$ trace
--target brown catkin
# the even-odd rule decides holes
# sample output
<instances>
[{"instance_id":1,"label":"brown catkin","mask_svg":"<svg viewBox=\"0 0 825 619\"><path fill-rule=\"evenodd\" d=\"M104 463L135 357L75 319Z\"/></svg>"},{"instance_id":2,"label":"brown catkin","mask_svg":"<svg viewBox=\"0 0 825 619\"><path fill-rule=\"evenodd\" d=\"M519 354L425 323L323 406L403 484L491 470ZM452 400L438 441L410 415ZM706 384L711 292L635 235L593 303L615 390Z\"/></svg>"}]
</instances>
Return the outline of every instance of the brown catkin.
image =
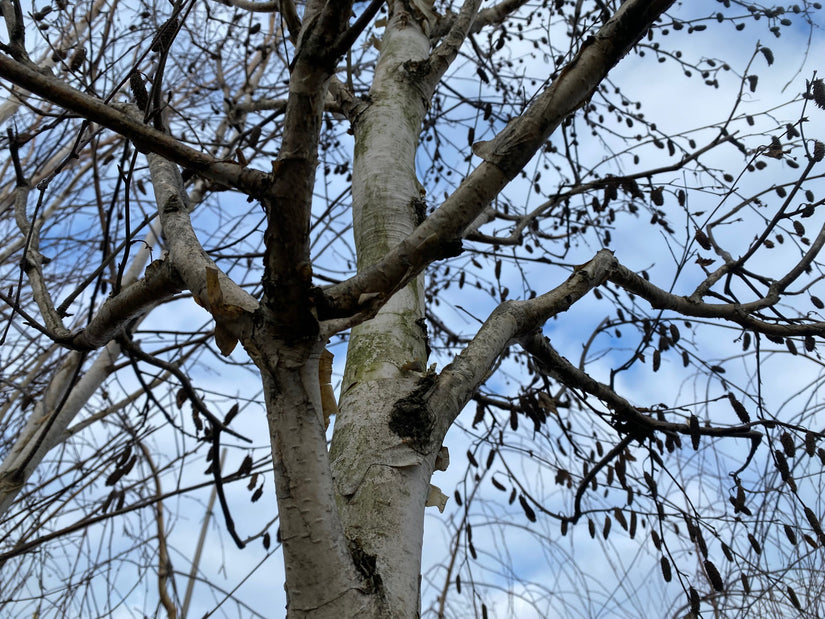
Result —
<instances>
[{"instance_id":1,"label":"brown catkin","mask_svg":"<svg viewBox=\"0 0 825 619\"><path fill-rule=\"evenodd\" d=\"M709 559L704 561L705 570L712 585L717 592L721 592L724 591L724 583L718 570L714 564Z\"/></svg>"},{"instance_id":2,"label":"brown catkin","mask_svg":"<svg viewBox=\"0 0 825 619\"><path fill-rule=\"evenodd\" d=\"M738 401L734 394L729 392L727 395L728 399L736 414L739 419L742 423L749 423L750 419L749 415L747 411L742 403Z\"/></svg>"},{"instance_id":3,"label":"brown catkin","mask_svg":"<svg viewBox=\"0 0 825 619\"><path fill-rule=\"evenodd\" d=\"M695 231L694 238L703 249L708 250L712 249L712 245L706 234L700 229L696 227Z\"/></svg>"},{"instance_id":4,"label":"brown catkin","mask_svg":"<svg viewBox=\"0 0 825 619\"><path fill-rule=\"evenodd\" d=\"M814 144L813 153L813 161L818 162L822 161L825 156L825 144L817 139Z\"/></svg>"},{"instance_id":5,"label":"brown catkin","mask_svg":"<svg viewBox=\"0 0 825 619\"><path fill-rule=\"evenodd\" d=\"M825 82L823 82L823 79L817 79L812 81L812 97L816 105L822 109L825 109Z\"/></svg>"},{"instance_id":6,"label":"brown catkin","mask_svg":"<svg viewBox=\"0 0 825 619\"><path fill-rule=\"evenodd\" d=\"M69 63L69 68L72 72L77 71L82 67L84 62L86 58L87 52L84 47L80 47L72 56Z\"/></svg>"},{"instance_id":7,"label":"brown catkin","mask_svg":"<svg viewBox=\"0 0 825 619\"><path fill-rule=\"evenodd\" d=\"M689 595L691 611L694 615L698 615L700 608L700 598L698 592L691 586L689 589Z\"/></svg>"},{"instance_id":8,"label":"brown catkin","mask_svg":"<svg viewBox=\"0 0 825 619\"><path fill-rule=\"evenodd\" d=\"M809 507L805 506L804 508L804 512L809 523L814 531L822 542L825 537L820 521L816 515Z\"/></svg>"},{"instance_id":9,"label":"brown catkin","mask_svg":"<svg viewBox=\"0 0 825 619\"><path fill-rule=\"evenodd\" d=\"M802 609L800 602L793 588L789 584L787 587L788 596L793 606L798 610Z\"/></svg>"},{"instance_id":10,"label":"brown catkin","mask_svg":"<svg viewBox=\"0 0 825 619\"><path fill-rule=\"evenodd\" d=\"M786 430L780 437L780 442L787 457L791 458L795 457L796 450L794 441L790 434Z\"/></svg>"},{"instance_id":11,"label":"brown catkin","mask_svg":"<svg viewBox=\"0 0 825 619\"><path fill-rule=\"evenodd\" d=\"M808 456L811 457L815 454L816 450L816 436L813 432L807 431L805 435L805 451Z\"/></svg>"},{"instance_id":12,"label":"brown catkin","mask_svg":"<svg viewBox=\"0 0 825 619\"><path fill-rule=\"evenodd\" d=\"M662 556L660 562L662 574L665 582L670 582L672 578L672 573L670 564L668 560L665 556Z\"/></svg>"},{"instance_id":13,"label":"brown catkin","mask_svg":"<svg viewBox=\"0 0 825 619\"><path fill-rule=\"evenodd\" d=\"M159 53L169 48L176 33L178 26L178 18L171 18L162 24L152 43L151 50Z\"/></svg>"},{"instance_id":14,"label":"brown catkin","mask_svg":"<svg viewBox=\"0 0 825 619\"><path fill-rule=\"evenodd\" d=\"M146 111L149 103L149 98L143 78L137 71L133 71L130 75L129 82L132 93L138 106L141 111Z\"/></svg>"},{"instance_id":15,"label":"brown catkin","mask_svg":"<svg viewBox=\"0 0 825 619\"><path fill-rule=\"evenodd\" d=\"M747 536L749 542L752 548L758 556L762 551L761 546L752 533L748 533Z\"/></svg>"},{"instance_id":16,"label":"brown catkin","mask_svg":"<svg viewBox=\"0 0 825 619\"><path fill-rule=\"evenodd\" d=\"M692 446L694 450L698 450L700 442L699 426L697 417L691 413L689 420L689 428L691 439Z\"/></svg>"},{"instance_id":17,"label":"brown catkin","mask_svg":"<svg viewBox=\"0 0 825 619\"><path fill-rule=\"evenodd\" d=\"M733 562L734 557L730 548L726 543L722 542L721 545L722 550L728 562Z\"/></svg>"}]
</instances>

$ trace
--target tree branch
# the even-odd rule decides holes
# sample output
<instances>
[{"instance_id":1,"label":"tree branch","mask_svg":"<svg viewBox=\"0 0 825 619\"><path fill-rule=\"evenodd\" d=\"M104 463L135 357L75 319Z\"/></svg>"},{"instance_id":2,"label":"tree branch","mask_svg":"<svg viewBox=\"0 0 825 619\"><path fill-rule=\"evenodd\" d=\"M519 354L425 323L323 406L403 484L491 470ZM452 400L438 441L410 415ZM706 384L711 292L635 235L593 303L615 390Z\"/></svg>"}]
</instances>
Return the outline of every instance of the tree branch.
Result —
<instances>
[{"instance_id":1,"label":"tree branch","mask_svg":"<svg viewBox=\"0 0 825 619\"><path fill-rule=\"evenodd\" d=\"M643 298L654 308L672 310L686 316L724 319L761 333L781 337L825 334L825 322L811 322L804 324L780 324L767 322L752 315L754 313L772 306L781 299L774 286L764 298L748 303L728 303L714 304L701 302L699 299L672 294L658 287L621 264L617 264L610 274L608 279L626 290ZM825 232L821 231L819 236L824 238L819 242L825 242Z\"/></svg>"},{"instance_id":2,"label":"tree branch","mask_svg":"<svg viewBox=\"0 0 825 619\"><path fill-rule=\"evenodd\" d=\"M457 55L460 48L464 42L473 24L482 0L465 0L459 13L453 21L449 31L435 50L431 53L429 63L429 73L426 79L427 87L430 91L434 90L435 86Z\"/></svg>"},{"instance_id":3,"label":"tree branch","mask_svg":"<svg viewBox=\"0 0 825 619\"><path fill-rule=\"evenodd\" d=\"M262 200L267 216L267 224L264 236L265 248L262 306L270 313L272 320L293 338L315 335L318 331L316 319L310 311L311 269L309 251L309 225L318 156L318 143L329 78L334 72L338 53L332 48L346 27L352 6L351 2L325 3L311 2L307 4L291 70L280 152L273 166L273 181L266 197Z\"/></svg>"},{"instance_id":4,"label":"tree branch","mask_svg":"<svg viewBox=\"0 0 825 619\"><path fill-rule=\"evenodd\" d=\"M565 282L552 290L529 300L504 302L495 309L466 347L440 374L428 402L428 408L435 417L433 439L439 445L453 421L469 400L476 389L487 377L491 368L501 354L512 342L537 329L548 319L565 311L592 289L602 284L616 264L616 260L611 251L601 249L593 259L577 268Z\"/></svg>"},{"instance_id":5,"label":"tree branch","mask_svg":"<svg viewBox=\"0 0 825 619\"><path fill-rule=\"evenodd\" d=\"M615 414L614 427L621 432L631 434L637 439L643 439L655 432L674 433L685 435L699 434L705 436L731 436L760 440L762 435L751 427L765 423L760 421L734 426L723 427L713 426L701 426L692 429L689 424L661 421L643 414L638 409L608 386L595 380L585 372L577 368L554 349L547 338L537 330L519 339L524 349L536 358L544 370L555 376L568 387L577 389L594 396L607 405Z\"/></svg>"},{"instance_id":6,"label":"tree branch","mask_svg":"<svg viewBox=\"0 0 825 619\"><path fill-rule=\"evenodd\" d=\"M566 117L587 101L602 80L660 15L673 4L673 0L629 0L623 3L615 15L590 39L549 87L544 90L520 117L514 118L493 140L474 144L474 152L484 160L461 184L446 201L404 241L388 252L385 258L346 281L326 288L319 316L332 318L360 313L366 317L373 315L388 298L433 261L456 254L458 241L465 230L531 158Z\"/></svg>"},{"instance_id":7,"label":"tree branch","mask_svg":"<svg viewBox=\"0 0 825 619\"><path fill-rule=\"evenodd\" d=\"M269 175L261 171L245 168L236 163L219 161L208 155L184 145L170 136L144 124L127 113L105 103L99 99L78 91L50 75L46 75L20 63L0 53L0 77L5 79L91 121L116 132L132 141L140 151L155 153L182 166L195 170L198 174L224 185L230 186L247 195L258 197L269 183Z\"/></svg>"},{"instance_id":8,"label":"tree branch","mask_svg":"<svg viewBox=\"0 0 825 619\"><path fill-rule=\"evenodd\" d=\"M272 0L265 2L257 2L249 0L220 0L224 3L231 6L252 12L272 12L277 11L282 3L277 0Z\"/></svg>"},{"instance_id":9,"label":"tree branch","mask_svg":"<svg viewBox=\"0 0 825 619\"><path fill-rule=\"evenodd\" d=\"M237 340L250 330L249 317L259 306L258 301L227 276L208 255L202 247L192 226L189 210L188 200L179 169L171 162L156 154L148 154L147 158L159 214L161 228L169 250L169 260L187 289L191 291L199 303L211 313L216 321L216 340L223 355L229 355ZM210 280L210 274L214 274L214 280Z\"/></svg>"},{"instance_id":10,"label":"tree branch","mask_svg":"<svg viewBox=\"0 0 825 619\"><path fill-rule=\"evenodd\" d=\"M386 0L372 0L367 7L350 27L338 38L333 46L334 53L342 54L351 48L351 46L384 4Z\"/></svg>"}]
</instances>

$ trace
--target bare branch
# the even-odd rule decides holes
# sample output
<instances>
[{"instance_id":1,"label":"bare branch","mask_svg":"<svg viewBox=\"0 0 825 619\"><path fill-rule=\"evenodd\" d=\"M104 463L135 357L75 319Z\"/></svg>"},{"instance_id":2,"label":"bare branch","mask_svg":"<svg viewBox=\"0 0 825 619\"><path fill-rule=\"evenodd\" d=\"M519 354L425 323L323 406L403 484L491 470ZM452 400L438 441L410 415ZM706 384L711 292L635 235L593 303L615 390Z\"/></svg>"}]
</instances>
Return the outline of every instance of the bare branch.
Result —
<instances>
[{"instance_id":1,"label":"bare branch","mask_svg":"<svg viewBox=\"0 0 825 619\"><path fill-rule=\"evenodd\" d=\"M429 401L431 413L438 416L434 419L437 427L434 440L438 445L455 418L461 411L476 389L486 378L495 361L512 342L535 330L551 317L564 312L589 291L603 283L617 263L611 251L600 250L593 259L577 268L567 281L550 291L529 300L505 302L496 308L467 346L439 376Z\"/></svg>"},{"instance_id":2,"label":"bare branch","mask_svg":"<svg viewBox=\"0 0 825 619\"><path fill-rule=\"evenodd\" d=\"M553 82L528 108L524 114L514 119L492 141L474 144L474 152L484 160L440 207L404 241L390 251L385 259L346 281L326 288L323 318L377 310L385 300L434 260L455 255L458 241L465 230L543 144L566 116L585 102L607 73L627 52L657 17L673 4L672 0L659 0L655 2L628 0L590 42L583 46L576 56ZM380 297L371 297L368 307L361 307L362 295L378 293Z\"/></svg>"},{"instance_id":3,"label":"bare branch","mask_svg":"<svg viewBox=\"0 0 825 619\"><path fill-rule=\"evenodd\" d=\"M150 127L94 97L85 94L52 77L39 72L0 54L0 76L40 96L128 138L142 151L156 153L178 164L194 170L202 176L237 189L248 195L259 195L268 182L268 175L260 171L244 168L238 164L218 161L207 155L182 144L170 136Z\"/></svg>"}]
</instances>

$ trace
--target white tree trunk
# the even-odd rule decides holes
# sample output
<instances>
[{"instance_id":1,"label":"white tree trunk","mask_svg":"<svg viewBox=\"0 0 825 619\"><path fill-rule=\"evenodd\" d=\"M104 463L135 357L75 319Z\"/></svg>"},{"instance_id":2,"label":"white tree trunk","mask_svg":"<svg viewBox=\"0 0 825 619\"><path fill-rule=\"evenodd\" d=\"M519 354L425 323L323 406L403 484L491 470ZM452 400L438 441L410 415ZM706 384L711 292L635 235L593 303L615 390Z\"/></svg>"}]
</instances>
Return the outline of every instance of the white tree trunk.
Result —
<instances>
[{"instance_id":1,"label":"white tree trunk","mask_svg":"<svg viewBox=\"0 0 825 619\"><path fill-rule=\"evenodd\" d=\"M322 617L339 618L344 616L385 617L363 576L355 567L336 506L324 431L324 419L321 405L318 363L323 342L310 349L305 345L293 345L273 340L268 352L262 350L256 360L262 371L279 513L280 533L284 548L288 613L290 617Z\"/></svg>"},{"instance_id":2,"label":"white tree trunk","mask_svg":"<svg viewBox=\"0 0 825 619\"><path fill-rule=\"evenodd\" d=\"M409 395L421 380L427 364L427 340L423 321L423 288L421 276L396 293L375 318L351 330L341 399L331 451L333 474L347 536L375 566L375 571L392 617L415 617L419 611L420 564L425 502L435 454L420 453L389 427L396 402ZM424 201L415 170L415 155L427 98L405 67L429 57L429 41L415 20L394 2L370 94L372 101L354 126L355 148L353 167L353 219L359 271L373 264L413 231L424 212Z\"/></svg>"}]
</instances>

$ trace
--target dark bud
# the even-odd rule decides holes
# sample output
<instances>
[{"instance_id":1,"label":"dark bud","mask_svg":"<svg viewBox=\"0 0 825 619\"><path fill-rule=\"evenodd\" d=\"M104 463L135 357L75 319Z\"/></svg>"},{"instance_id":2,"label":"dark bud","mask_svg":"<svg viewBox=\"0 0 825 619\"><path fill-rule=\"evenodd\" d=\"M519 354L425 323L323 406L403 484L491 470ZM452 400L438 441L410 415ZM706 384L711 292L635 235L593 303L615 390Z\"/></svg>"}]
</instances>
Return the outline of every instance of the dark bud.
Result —
<instances>
[{"instance_id":1,"label":"dark bud","mask_svg":"<svg viewBox=\"0 0 825 619\"><path fill-rule=\"evenodd\" d=\"M695 415L691 414L689 421L689 428L691 439L692 446L694 450L698 450L700 442L699 426L698 419Z\"/></svg>"},{"instance_id":2,"label":"dark bud","mask_svg":"<svg viewBox=\"0 0 825 619\"><path fill-rule=\"evenodd\" d=\"M54 8L48 4L47 6L33 14L34 21L40 21L44 19Z\"/></svg>"},{"instance_id":3,"label":"dark bud","mask_svg":"<svg viewBox=\"0 0 825 619\"><path fill-rule=\"evenodd\" d=\"M731 550L729 546L723 542L721 544L722 551L726 558L729 562L733 562L734 558Z\"/></svg>"},{"instance_id":4,"label":"dark bud","mask_svg":"<svg viewBox=\"0 0 825 619\"><path fill-rule=\"evenodd\" d=\"M529 504L527 500L523 495L519 495L518 498L520 504L527 518L530 522L536 522L537 518L535 512Z\"/></svg>"},{"instance_id":5,"label":"dark bud","mask_svg":"<svg viewBox=\"0 0 825 619\"><path fill-rule=\"evenodd\" d=\"M665 582L670 582L672 578L671 566L668 560L665 556L662 556L660 562L662 574Z\"/></svg>"},{"instance_id":6,"label":"dark bud","mask_svg":"<svg viewBox=\"0 0 825 619\"><path fill-rule=\"evenodd\" d=\"M820 539L821 542L825 536L820 522L816 515L809 507L805 506L804 511L807 519L814 531Z\"/></svg>"},{"instance_id":7,"label":"dark bud","mask_svg":"<svg viewBox=\"0 0 825 619\"><path fill-rule=\"evenodd\" d=\"M230 408L224 419L224 426L228 426L234 418L239 412L239 406L237 402Z\"/></svg>"},{"instance_id":8,"label":"dark bud","mask_svg":"<svg viewBox=\"0 0 825 619\"><path fill-rule=\"evenodd\" d=\"M747 536L749 542L752 548L757 555L761 554L762 551L761 546L752 533L748 533Z\"/></svg>"},{"instance_id":9,"label":"dark bud","mask_svg":"<svg viewBox=\"0 0 825 619\"><path fill-rule=\"evenodd\" d=\"M700 598L698 592L691 586L689 589L689 594L691 613L695 616L699 616L700 604Z\"/></svg>"},{"instance_id":10,"label":"dark bud","mask_svg":"<svg viewBox=\"0 0 825 619\"><path fill-rule=\"evenodd\" d=\"M745 424L750 422L750 418L748 413L743 404L737 400L733 393L729 392L727 396L737 416L742 423Z\"/></svg>"},{"instance_id":11,"label":"dark bud","mask_svg":"<svg viewBox=\"0 0 825 619\"><path fill-rule=\"evenodd\" d=\"M792 458L795 456L796 450L794 441L790 434L785 430L780 437L780 441L782 446L785 453L788 458Z\"/></svg>"},{"instance_id":12,"label":"dark bud","mask_svg":"<svg viewBox=\"0 0 825 619\"><path fill-rule=\"evenodd\" d=\"M473 467L477 467L479 466L477 461L474 456L474 455L471 450L467 449L467 457L468 461Z\"/></svg>"},{"instance_id":13,"label":"dark bud","mask_svg":"<svg viewBox=\"0 0 825 619\"><path fill-rule=\"evenodd\" d=\"M123 467L129 459L132 454L132 445L128 444L121 453L116 463L116 467Z\"/></svg>"},{"instance_id":14,"label":"dark bud","mask_svg":"<svg viewBox=\"0 0 825 619\"><path fill-rule=\"evenodd\" d=\"M260 126L256 126L251 129L247 138L247 142L250 147L256 146L261 136L262 131Z\"/></svg>"},{"instance_id":15,"label":"dark bud","mask_svg":"<svg viewBox=\"0 0 825 619\"><path fill-rule=\"evenodd\" d=\"M105 482L105 486L112 486L123 477L124 473L124 469L117 469L111 473L107 478Z\"/></svg>"},{"instance_id":16,"label":"dark bud","mask_svg":"<svg viewBox=\"0 0 825 619\"><path fill-rule=\"evenodd\" d=\"M817 437L813 432L807 431L805 435L805 449L806 453L809 457L813 457L816 452L816 443Z\"/></svg>"},{"instance_id":17,"label":"dark bud","mask_svg":"<svg viewBox=\"0 0 825 619\"><path fill-rule=\"evenodd\" d=\"M126 475L130 473L136 463L137 455L132 455L130 459L127 461L122 470L123 475Z\"/></svg>"},{"instance_id":18,"label":"dark bud","mask_svg":"<svg viewBox=\"0 0 825 619\"><path fill-rule=\"evenodd\" d=\"M697 242L703 249L707 250L711 250L712 246L710 241L706 234L700 229L696 228L694 236Z\"/></svg>"},{"instance_id":19,"label":"dark bud","mask_svg":"<svg viewBox=\"0 0 825 619\"><path fill-rule=\"evenodd\" d=\"M252 472L253 462L251 455L246 455L243 461L238 470L238 476L245 476Z\"/></svg>"},{"instance_id":20,"label":"dark bud","mask_svg":"<svg viewBox=\"0 0 825 619\"><path fill-rule=\"evenodd\" d=\"M801 604L794 590L790 584L787 587L788 596L793 606L798 610L802 610Z\"/></svg>"}]
</instances>

